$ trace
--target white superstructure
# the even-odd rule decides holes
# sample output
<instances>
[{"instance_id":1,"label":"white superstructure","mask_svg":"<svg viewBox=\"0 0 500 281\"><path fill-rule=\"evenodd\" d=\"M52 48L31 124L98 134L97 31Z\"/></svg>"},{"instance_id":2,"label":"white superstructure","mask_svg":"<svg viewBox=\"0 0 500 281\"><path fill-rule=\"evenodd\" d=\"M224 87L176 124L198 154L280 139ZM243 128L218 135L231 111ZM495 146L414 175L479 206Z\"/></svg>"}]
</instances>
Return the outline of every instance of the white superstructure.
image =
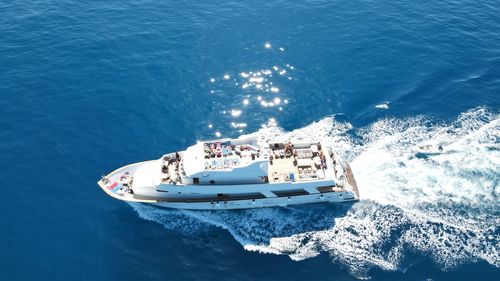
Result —
<instances>
[{"instance_id":1,"label":"white superstructure","mask_svg":"<svg viewBox=\"0 0 500 281\"><path fill-rule=\"evenodd\" d=\"M359 197L355 181L348 163L339 158L335 151L319 142L309 143L274 142L263 137L252 136L247 138L227 139L199 142L183 151L166 154L159 159L132 164L121 168L103 177L98 184L106 193L115 198L126 201L148 203L164 207L188 209L239 209L325 202L342 202L355 200Z\"/></svg>"}]
</instances>

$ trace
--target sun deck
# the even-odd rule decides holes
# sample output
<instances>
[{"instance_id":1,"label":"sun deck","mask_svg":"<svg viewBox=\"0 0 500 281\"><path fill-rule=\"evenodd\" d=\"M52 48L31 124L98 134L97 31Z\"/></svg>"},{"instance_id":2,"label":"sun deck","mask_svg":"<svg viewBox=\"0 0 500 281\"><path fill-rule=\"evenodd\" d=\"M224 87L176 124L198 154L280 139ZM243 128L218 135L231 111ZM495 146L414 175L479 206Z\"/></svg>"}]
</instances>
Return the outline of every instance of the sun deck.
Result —
<instances>
[{"instance_id":1,"label":"sun deck","mask_svg":"<svg viewBox=\"0 0 500 281\"><path fill-rule=\"evenodd\" d=\"M225 141L223 142L207 142L203 144L204 156L204 171L217 170L230 170L241 165L245 165L261 157L260 149L254 145L248 144L241 144L237 145L233 144L229 141Z\"/></svg>"},{"instance_id":2,"label":"sun deck","mask_svg":"<svg viewBox=\"0 0 500 281\"><path fill-rule=\"evenodd\" d=\"M326 157L322 149L321 144L317 143L309 144L294 144L290 143L282 144L277 143L270 145L271 153L269 160L268 172L269 182L276 183L290 181L306 181L311 180L324 179L327 177L328 169Z\"/></svg>"}]
</instances>

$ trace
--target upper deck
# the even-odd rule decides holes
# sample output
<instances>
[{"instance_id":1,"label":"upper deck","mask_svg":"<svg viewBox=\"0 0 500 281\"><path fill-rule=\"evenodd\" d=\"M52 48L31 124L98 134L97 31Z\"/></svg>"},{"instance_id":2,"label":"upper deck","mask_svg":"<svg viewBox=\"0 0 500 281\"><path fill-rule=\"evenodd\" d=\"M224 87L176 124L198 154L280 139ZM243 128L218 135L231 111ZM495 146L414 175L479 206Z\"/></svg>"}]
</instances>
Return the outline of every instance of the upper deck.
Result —
<instances>
[{"instance_id":1,"label":"upper deck","mask_svg":"<svg viewBox=\"0 0 500 281\"><path fill-rule=\"evenodd\" d=\"M280 143L270 144L271 154L268 169L269 181L272 183L276 182L295 181L304 181L333 178L335 171L332 171L327 162L327 157L322 148L321 143L306 143L294 144L290 142L284 144Z\"/></svg>"},{"instance_id":2,"label":"upper deck","mask_svg":"<svg viewBox=\"0 0 500 281\"><path fill-rule=\"evenodd\" d=\"M256 160L259 161L262 155L261 153L261 149L251 144L241 144L235 145L228 141L222 142L209 142L203 143L204 159L204 171L217 170L230 170L236 167L245 166Z\"/></svg>"},{"instance_id":3,"label":"upper deck","mask_svg":"<svg viewBox=\"0 0 500 281\"><path fill-rule=\"evenodd\" d=\"M177 181L186 184L245 184L295 182L329 179L336 179L336 171L333 153L325 152L321 143L271 143L253 138L248 139L221 140L201 142L188 148L182 155L182 160L174 166L176 171L180 170L183 179Z\"/></svg>"}]
</instances>

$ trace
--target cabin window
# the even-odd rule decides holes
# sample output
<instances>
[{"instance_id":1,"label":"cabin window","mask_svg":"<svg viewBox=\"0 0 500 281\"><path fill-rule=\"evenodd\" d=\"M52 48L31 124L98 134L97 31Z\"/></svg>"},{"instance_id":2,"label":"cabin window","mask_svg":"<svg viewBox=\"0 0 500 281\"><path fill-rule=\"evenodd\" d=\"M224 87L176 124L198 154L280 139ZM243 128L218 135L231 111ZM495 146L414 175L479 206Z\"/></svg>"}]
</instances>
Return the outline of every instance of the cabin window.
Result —
<instances>
[{"instance_id":1,"label":"cabin window","mask_svg":"<svg viewBox=\"0 0 500 281\"><path fill-rule=\"evenodd\" d=\"M215 185L215 181L214 180L210 180L209 183L213 185L214 183Z\"/></svg>"},{"instance_id":2,"label":"cabin window","mask_svg":"<svg viewBox=\"0 0 500 281\"><path fill-rule=\"evenodd\" d=\"M194 179L193 177L193 184L199 184L199 178L195 177Z\"/></svg>"},{"instance_id":3,"label":"cabin window","mask_svg":"<svg viewBox=\"0 0 500 281\"><path fill-rule=\"evenodd\" d=\"M319 193L334 192L335 192L334 186L320 186L322 187L317 187L317 190L321 192Z\"/></svg>"},{"instance_id":4,"label":"cabin window","mask_svg":"<svg viewBox=\"0 0 500 281\"><path fill-rule=\"evenodd\" d=\"M279 197L297 196L302 195L307 195L309 194L306 190L302 189L298 189L294 190L287 190L271 191Z\"/></svg>"}]
</instances>

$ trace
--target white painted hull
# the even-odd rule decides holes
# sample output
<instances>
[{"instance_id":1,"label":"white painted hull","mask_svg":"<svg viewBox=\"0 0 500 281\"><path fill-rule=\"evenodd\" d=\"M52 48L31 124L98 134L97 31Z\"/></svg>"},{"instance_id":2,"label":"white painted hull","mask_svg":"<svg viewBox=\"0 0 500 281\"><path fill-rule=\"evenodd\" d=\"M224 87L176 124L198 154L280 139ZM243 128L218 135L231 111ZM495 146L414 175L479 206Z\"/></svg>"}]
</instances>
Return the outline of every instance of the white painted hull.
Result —
<instances>
[{"instance_id":1,"label":"white painted hull","mask_svg":"<svg viewBox=\"0 0 500 281\"><path fill-rule=\"evenodd\" d=\"M244 200L213 201L211 202L149 202L147 203L161 207L181 209L202 210L220 210L243 209L274 207L283 207L295 205L318 203L335 203L355 201L357 200L352 192L330 192L329 193L301 195L296 196L284 197L267 198Z\"/></svg>"}]
</instances>

